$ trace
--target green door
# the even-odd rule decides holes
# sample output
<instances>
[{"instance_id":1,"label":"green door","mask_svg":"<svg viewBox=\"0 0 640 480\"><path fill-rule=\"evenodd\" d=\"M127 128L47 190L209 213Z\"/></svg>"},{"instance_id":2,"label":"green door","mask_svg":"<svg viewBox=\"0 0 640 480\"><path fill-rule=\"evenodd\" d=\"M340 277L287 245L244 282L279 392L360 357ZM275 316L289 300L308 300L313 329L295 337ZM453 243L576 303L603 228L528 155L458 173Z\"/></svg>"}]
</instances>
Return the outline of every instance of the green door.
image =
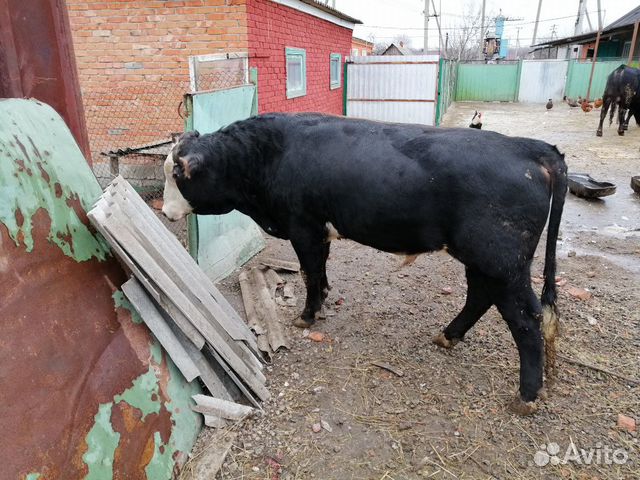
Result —
<instances>
[{"instance_id":1,"label":"green door","mask_svg":"<svg viewBox=\"0 0 640 480\"><path fill-rule=\"evenodd\" d=\"M222 279L247 261L264 247L264 240L258 226L248 217L236 211L223 215L192 215L190 219L190 250L200 266L213 281ZM187 94L186 102L188 113L186 130L198 130L201 134L213 132L233 122L247 118L256 112L256 88L253 84L224 90Z\"/></svg>"}]
</instances>

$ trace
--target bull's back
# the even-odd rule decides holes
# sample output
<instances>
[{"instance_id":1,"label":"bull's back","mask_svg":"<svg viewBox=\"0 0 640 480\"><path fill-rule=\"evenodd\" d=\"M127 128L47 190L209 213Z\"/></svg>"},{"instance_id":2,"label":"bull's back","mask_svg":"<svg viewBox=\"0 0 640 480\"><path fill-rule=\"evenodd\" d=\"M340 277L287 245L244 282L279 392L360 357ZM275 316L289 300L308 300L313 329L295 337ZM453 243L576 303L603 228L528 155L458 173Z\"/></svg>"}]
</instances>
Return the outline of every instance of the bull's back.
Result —
<instances>
[{"instance_id":1,"label":"bull's back","mask_svg":"<svg viewBox=\"0 0 640 480\"><path fill-rule=\"evenodd\" d=\"M548 180L540 161L541 156L557 154L550 145L534 140L507 137L493 132L484 132L471 129L447 129L331 117L300 117L287 130L285 139L287 168L280 168L283 183L297 190L293 195L297 204L317 216L317 222L329 222L345 237L387 251L415 253L432 250L458 243L460 238L495 234L486 230L495 227L497 236L506 224L512 231L524 223L536 240L546 221L549 197Z\"/></svg>"}]
</instances>

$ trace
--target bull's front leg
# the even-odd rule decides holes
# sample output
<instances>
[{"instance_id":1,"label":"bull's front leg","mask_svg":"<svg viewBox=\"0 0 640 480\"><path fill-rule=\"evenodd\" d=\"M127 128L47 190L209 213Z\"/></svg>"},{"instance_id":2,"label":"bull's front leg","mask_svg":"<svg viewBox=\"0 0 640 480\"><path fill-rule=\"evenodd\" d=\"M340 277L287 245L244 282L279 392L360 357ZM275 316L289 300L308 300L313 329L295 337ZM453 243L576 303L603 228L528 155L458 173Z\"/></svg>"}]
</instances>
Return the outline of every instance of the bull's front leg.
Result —
<instances>
[{"instance_id":1,"label":"bull's front leg","mask_svg":"<svg viewBox=\"0 0 640 480\"><path fill-rule=\"evenodd\" d=\"M301 328L306 328L312 325L320 314L322 304L326 296L327 283L326 278L326 261L328 254L328 250L323 229L307 228L298 228L291 234L291 242L300 262L301 268L307 291L305 306L301 316L294 321L294 326Z\"/></svg>"}]
</instances>

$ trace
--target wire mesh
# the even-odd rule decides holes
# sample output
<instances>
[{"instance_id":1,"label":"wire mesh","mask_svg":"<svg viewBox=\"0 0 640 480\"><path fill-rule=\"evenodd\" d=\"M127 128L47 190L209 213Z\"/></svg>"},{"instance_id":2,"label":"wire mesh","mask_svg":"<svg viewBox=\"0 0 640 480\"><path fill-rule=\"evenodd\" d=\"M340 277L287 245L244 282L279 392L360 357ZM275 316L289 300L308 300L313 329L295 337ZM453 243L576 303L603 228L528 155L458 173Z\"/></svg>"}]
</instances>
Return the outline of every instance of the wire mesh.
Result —
<instances>
[{"instance_id":1,"label":"wire mesh","mask_svg":"<svg viewBox=\"0 0 640 480\"><path fill-rule=\"evenodd\" d=\"M103 188L119 173L132 184L144 199L184 245L188 244L186 220L171 223L166 221L161 212L164 183L163 163L171 149L171 140L174 135L183 131L185 112L183 102L184 95L194 87L194 91L217 90L239 86L248 83L247 58L215 58L206 57L191 57L191 80L185 75L156 80L128 81L126 75L113 89L113 80L97 87L83 89L83 99L94 174Z\"/></svg>"},{"instance_id":2,"label":"wire mesh","mask_svg":"<svg viewBox=\"0 0 640 480\"><path fill-rule=\"evenodd\" d=\"M171 148L172 134L182 132L184 123L181 107L184 93L190 88L188 80L154 82L142 81L132 85L126 85L116 88L82 92L94 174L103 189L118 173L131 183L159 217L164 218L161 212L164 183L163 163ZM167 223L168 227L185 246L188 242L186 219L173 223Z\"/></svg>"}]
</instances>

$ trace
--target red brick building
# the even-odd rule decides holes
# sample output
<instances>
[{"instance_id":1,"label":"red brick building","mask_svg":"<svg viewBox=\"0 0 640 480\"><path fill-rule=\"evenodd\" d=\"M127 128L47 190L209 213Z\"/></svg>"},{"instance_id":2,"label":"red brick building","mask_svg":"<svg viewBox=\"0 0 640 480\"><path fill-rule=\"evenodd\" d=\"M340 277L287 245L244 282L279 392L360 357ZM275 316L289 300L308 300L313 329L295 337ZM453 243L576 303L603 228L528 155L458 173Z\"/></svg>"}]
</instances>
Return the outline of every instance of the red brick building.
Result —
<instances>
[{"instance_id":1,"label":"red brick building","mask_svg":"<svg viewBox=\"0 0 640 480\"><path fill-rule=\"evenodd\" d=\"M67 0L80 81L94 157L105 150L154 141L182 128L182 120L178 115L182 96L190 87L190 59L205 55L231 53L247 56L249 65L257 68L259 111L319 111L338 114L342 113L343 62L350 52L353 27L359 21L314 0L125 0L106 2L102 0ZM230 78L206 88L230 87L236 79Z\"/></svg>"},{"instance_id":2,"label":"red brick building","mask_svg":"<svg viewBox=\"0 0 640 480\"><path fill-rule=\"evenodd\" d=\"M374 43L357 37L352 37L351 56L364 56L373 54Z\"/></svg>"}]
</instances>

